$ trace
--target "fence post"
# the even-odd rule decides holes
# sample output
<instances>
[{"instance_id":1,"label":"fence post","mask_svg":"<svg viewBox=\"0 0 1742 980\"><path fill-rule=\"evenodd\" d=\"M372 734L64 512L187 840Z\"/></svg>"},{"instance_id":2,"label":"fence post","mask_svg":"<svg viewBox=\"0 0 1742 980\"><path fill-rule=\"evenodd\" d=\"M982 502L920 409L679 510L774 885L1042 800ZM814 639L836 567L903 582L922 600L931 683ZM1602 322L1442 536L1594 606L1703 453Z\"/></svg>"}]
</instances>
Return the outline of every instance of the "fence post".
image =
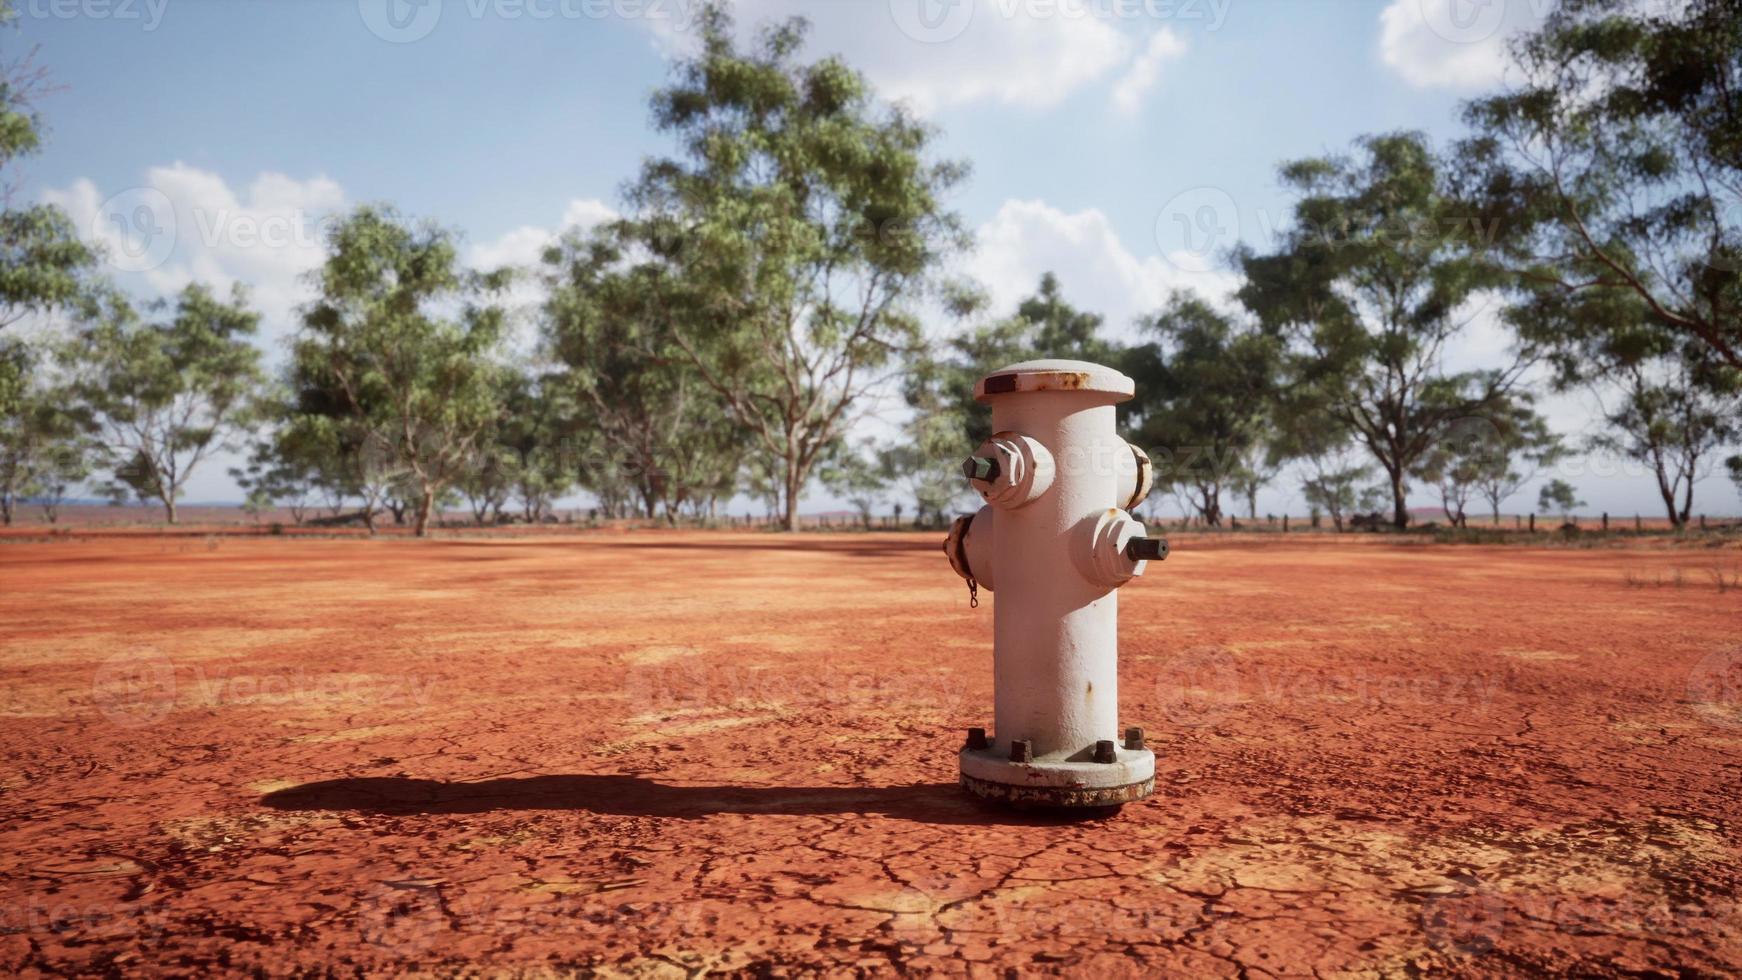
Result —
<instances>
[{"instance_id":1,"label":"fence post","mask_svg":"<svg viewBox=\"0 0 1742 980\"><path fill-rule=\"evenodd\" d=\"M1289 516L1285 513L1282 518L1282 532L1287 533L1289 529Z\"/></svg>"},{"instance_id":2,"label":"fence post","mask_svg":"<svg viewBox=\"0 0 1742 980\"><path fill-rule=\"evenodd\" d=\"M1515 515L1515 529L1518 529L1522 527L1522 517L1518 515Z\"/></svg>"},{"instance_id":3,"label":"fence post","mask_svg":"<svg viewBox=\"0 0 1742 980\"><path fill-rule=\"evenodd\" d=\"M1609 515L1607 512L1603 512L1602 517L1602 530L1606 532L1609 530Z\"/></svg>"},{"instance_id":4,"label":"fence post","mask_svg":"<svg viewBox=\"0 0 1742 980\"><path fill-rule=\"evenodd\" d=\"M1642 520L1640 515L1636 513L1635 520L1635 531L1643 531Z\"/></svg>"},{"instance_id":5,"label":"fence post","mask_svg":"<svg viewBox=\"0 0 1742 980\"><path fill-rule=\"evenodd\" d=\"M1529 516L1529 530L1532 534L1535 532L1536 516L1533 511Z\"/></svg>"},{"instance_id":6,"label":"fence post","mask_svg":"<svg viewBox=\"0 0 1742 980\"><path fill-rule=\"evenodd\" d=\"M1706 517L1703 513L1699 519L1699 526L1702 531L1707 529Z\"/></svg>"}]
</instances>

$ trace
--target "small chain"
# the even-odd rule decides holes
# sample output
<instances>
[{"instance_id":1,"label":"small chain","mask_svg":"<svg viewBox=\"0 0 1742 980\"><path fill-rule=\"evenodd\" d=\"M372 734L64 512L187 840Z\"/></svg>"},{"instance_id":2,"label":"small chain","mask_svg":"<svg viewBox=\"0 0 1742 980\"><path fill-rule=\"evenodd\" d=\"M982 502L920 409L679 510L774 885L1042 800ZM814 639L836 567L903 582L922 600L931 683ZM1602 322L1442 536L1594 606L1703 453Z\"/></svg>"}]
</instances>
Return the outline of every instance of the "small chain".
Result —
<instances>
[{"instance_id":1,"label":"small chain","mask_svg":"<svg viewBox=\"0 0 1742 980\"><path fill-rule=\"evenodd\" d=\"M968 577L967 582L970 593L970 608L978 608L979 604L977 595L978 589L977 583L972 577Z\"/></svg>"}]
</instances>

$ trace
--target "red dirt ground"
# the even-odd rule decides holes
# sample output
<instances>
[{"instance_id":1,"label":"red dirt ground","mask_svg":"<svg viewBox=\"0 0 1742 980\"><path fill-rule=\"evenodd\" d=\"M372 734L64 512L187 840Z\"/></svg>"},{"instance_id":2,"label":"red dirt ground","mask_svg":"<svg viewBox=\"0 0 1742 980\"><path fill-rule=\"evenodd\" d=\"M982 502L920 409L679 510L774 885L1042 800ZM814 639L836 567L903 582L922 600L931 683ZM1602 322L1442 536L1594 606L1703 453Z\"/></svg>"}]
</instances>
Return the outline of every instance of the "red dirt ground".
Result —
<instances>
[{"instance_id":1,"label":"red dirt ground","mask_svg":"<svg viewBox=\"0 0 1742 980\"><path fill-rule=\"evenodd\" d=\"M955 787L955 752L968 725L991 723L990 604L972 611L931 536L649 533L423 541L147 539L0 544L0 973L368 972L625 974L1054 971L1085 975L1735 974L1742 969L1742 589L1719 592L1710 575L1742 563L1729 548L1534 549L1412 545L1381 539L1176 538L1174 556L1122 592L1122 705L1158 751L1157 796L1102 820L1068 821L982 809Z\"/></svg>"}]
</instances>

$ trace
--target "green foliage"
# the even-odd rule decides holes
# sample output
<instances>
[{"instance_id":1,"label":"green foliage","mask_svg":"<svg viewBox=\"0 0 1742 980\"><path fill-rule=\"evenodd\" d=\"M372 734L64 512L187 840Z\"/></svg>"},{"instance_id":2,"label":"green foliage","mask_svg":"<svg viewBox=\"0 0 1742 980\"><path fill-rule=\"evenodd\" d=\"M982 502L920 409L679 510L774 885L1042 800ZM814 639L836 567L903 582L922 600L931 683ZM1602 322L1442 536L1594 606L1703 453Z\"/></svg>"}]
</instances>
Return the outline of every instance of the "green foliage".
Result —
<instances>
[{"instance_id":1,"label":"green foliage","mask_svg":"<svg viewBox=\"0 0 1742 980\"><path fill-rule=\"evenodd\" d=\"M1208 526L1221 525L1223 492L1249 470L1248 460L1262 455L1271 428L1269 408L1273 400L1281 347L1276 337L1233 319L1192 294L1176 293L1165 307L1145 320L1142 327L1156 340L1132 348L1124 359L1127 371L1137 383L1137 397L1130 403L1132 439L1151 455L1157 487L1184 494Z\"/></svg>"},{"instance_id":2,"label":"green foliage","mask_svg":"<svg viewBox=\"0 0 1742 980\"><path fill-rule=\"evenodd\" d=\"M303 523L315 497L331 487L332 492L342 498L343 464L334 445L316 435L317 429L299 421L287 400L281 396L262 400L262 418L276 422L276 427L268 437L254 442L244 465L230 468L229 473L244 492L246 505L259 513L281 504L289 510L295 525Z\"/></svg>"},{"instance_id":3,"label":"green foliage","mask_svg":"<svg viewBox=\"0 0 1742 980\"><path fill-rule=\"evenodd\" d=\"M1553 479L1539 489L1538 508L1544 511L1561 513L1563 520L1570 520L1573 511L1586 503L1577 497L1576 492L1571 485L1560 479Z\"/></svg>"},{"instance_id":4,"label":"green foliage","mask_svg":"<svg viewBox=\"0 0 1742 980\"><path fill-rule=\"evenodd\" d=\"M854 507L866 528L870 527L876 507L882 500L887 487L887 476L876 448L868 445L855 448L841 445L827 457L821 468L822 482Z\"/></svg>"},{"instance_id":5,"label":"green foliage","mask_svg":"<svg viewBox=\"0 0 1742 980\"><path fill-rule=\"evenodd\" d=\"M330 418L342 421L333 435L361 451L383 451L402 483L402 497L414 505L416 534L426 535L433 508L459 477L500 408L499 366L493 359L503 331L503 310L489 301L507 282L505 273L473 274L460 269L452 232L435 226L414 226L388 208L363 205L333 227L328 238L329 258L315 276L319 297L307 310L294 349L296 387L331 394Z\"/></svg>"},{"instance_id":6,"label":"green foliage","mask_svg":"<svg viewBox=\"0 0 1742 980\"><path fill-rule=\"evenodd\" d=\"M168 523L176 523L176 503L193 471L210 455L229 448L254 425L259 411L260 353L252 342L260 316L248 308L246 294L239 285L225 301L197 283L182 290L173 306L155 303L151 311L168 316L145 322L124 299L112 293L93 309L64 354L76 377L71 391L87 417L111 476L105 490L114 498L155 499L164 506Z\"/></svg>"},{"instance_id":7,"label":"green foliage","mask_svg":"<svg viewBox=\"0 0 1742 980\"><path fill-rule=\"evenodd\" d=\"M683 318L683 289L668 266L655 262L629 263L620 238L629 231L621 225L592 236L568 236L545 256L547 299L543 309L544 356L564 368L547 381L571 407L570 432L590 430L597 443L589 448L579 475L601 501L633 493L645 517L654 517L662 504L669 518L687 503L730 497L746 442L743 431L695 361L686 355L681 338L689 323Z\"/></svg>"},{"instance_id":8,"label":"green foliage","mask_svg":"<svg viewBox=\"0 0 1742 980\"><path fill-rule=\"evenodd\" d=\"M1303 455L1306 465L1299 480L1304 499L1315 519L1321 513L1328 513L1337 532L1343 532L1348 515L1383 504L1383 492L1377 488L1363 485L1374 476L1372 468L1355 462L1347 442L1315 444L1310 452Z\"/></svg>"},{"instance_id":9,"label":"green foliage","mask_svg":"<svg viewBox=\"0 0 1742 980\"><path fill-rule=\"evenodd\" d=\"M1742 366L1742 189L1742 121L1737 94L1742 88L1742 7L1730 0L1692 0L1685 4L1644 4L1622 0L1566 0L1514 47L1524 84L1467 105L1464 116L1477 133L1460 150L1472 197L1501 234L1495 245L1517 274L1530 305L1545 305L1553 315L1535 317L1538 331L1582 343L1597 339L1623 350L1660 331L1673 347L1692 340L1733 371ZM1611 317L1603 311L1624 299L1643 306L1644 317Z\"/></svg>"},{"instance_id":10,"label":"green foliage","mask_svg":"<svg viewBox=\"0 0 1742 980\"><path fill-rule=\"evenodd\" d=\"M85 434L85 425L69 392L50 382L42 354L17 341L0 342L0 518L6 526L13 523L17 504L24 497L38 497L53 521L56 508L68 489L88 477L92 448Z\"/></svg>"},{"instance_id":11,"label":"green foliage","mask_svg":"<svg viewBox=\"0 0 1742 980\"><path fill-rule=\"evenodd\" d=\"M945 417L937 415L921 415L909 425L910 440L881 447L876 454L881 481L886 485L899 485L914 502L914 522L921 527L941 527L945 525L954 502L965 493L958 468L942 464L947 457L925 451L924 446L953 445L961 437L953 427L947 433L935 431L945 427ZM897 517L902 513L904 503L899 498L892 503Z\"/></svg>"},{"instance_id":12,"label":"green foliage","mask_svg":"<svg viewBox=\"0 0 1742 980\"><path fill-rule=\"evenodd\" d=\"M1281 177L1297 194L1293 222L1275 253L1263 256L1244 248L1237 256L1247 279L1239 297L1269 331L1289 341L1286 413L1299 417L1320 410L1336 430L1347 432L1375 458L1391 486L1394 524L1406 527L1408 474L1456 420L1484 414L1513 386L1520 370L1449 372L1441 362L1445 347L1464 325L1459 311L1472 296L1501 282L1497 271L1469 239L1474 229L1445 179L1445 167L1421 134L1401 133L1362 138L1355 156L1300 160L1283 166Z\"/></svg>"},{"instance_id":13,"label":"green foliage","mask_svg":"<svg viewBox=\"0 0 1742 980\"><path fill-rule=\"evenodd\" d=\"M32 313L42 313L72 305L86 295L88 275L94 260L89 248L82 242L63 210L51 204L0 210L0 329Z\"/></svg>"},{"instance_id":14,"label":"green foliage","mask_svg":"<svg viewBox=\"0 0 1742 980\"><path fill-rule=\"evenodd\" d=\"M1489 503L1493 519L1498 521L1501 502L1515 493L1542 467L1561 457L1564 451L1558 438L1536 412L1529 394L1517 393L1497 401L1485 414L1457 420L1448 426L1442 438L1417 461L1413 475L1438 490L1447 517L1454 526L1467 527L1467 506L1474 497L1481 496Z\"/></svg>"},{"instance_id":15,"label":"green foliage","mask_svg":"<svg viewBox=\"0 0 1742 980\"><path fill-rule=\"evenodd\" d=\"M962 330L946 342L942 351L916 359L904 380L906 402L931 423L921 429L915 442L934 454L935 465L965 455L992 434L990 408L974 401L973 388L980 378L1012 363L1039 358L1075 359L1118 365L1123 354L1115 344L1101 337L1102 316L1075 309L1064 299L1056 275L1044 273L1034 293L1020 302L1013 316ZM947 306L960 318L970 317L981 309L985 298L974 292L959 291L949 296Z\"/></svg>"},{"instance_id":16,"label":"green foliage","mask_svg":"<svg viewBox=\"0 0 1742 980\"><path fill-rule=\"evenodd\" d=\"M547 519L554 501L576 482L570 450L573 444L568 432L576 413L559 376L534 378L517 372L508 376L502 402L503 412L496 429L496 443L507 455L513 493L520 501L522 517L531 524Z\"/></svg>"},{"instance_id":17,"label":"green foliage","mask_svg":"<svg viewBox=\"0 0 1742 980\"><path fill-rule=\"evenodd\" d=\"M1609 429L1591 440L1593 447L1638 461L1651 469L1672 526L1684 527L1691 515L1695 484L1708 473L1711 455L1738 435L1737 417L1742 406L1728 371L1721 378L1710 378L1712 354L1701 346L1690 344L1678 354L1619 364L1612 372L1622 394L1618 404L1604 415Z\"/></svg>"},{"instance_id":18,"label":"green foliage","mask_svg":"<svg viewBox=\"0 0 1742 980\"><path fill-rule=\"evenodd\" d=\"M54 205L36 205L0 210L0 329L12 324L27 315L69 306L84 296L95 256L79 237L65 213ZM34 154L41 147L43 126L33 104L47 83L47 74L27 57L0 67L0 182L5 182L5 196L10 201L15 181L9 170L19 158ZM10 28L16 13L11 3L0 3L0 32Z\"/></svg>"},{"instance_id":19,"label":"green foliage","mask_svg":"<svg viewBox=\"0 0 1742 980\"><path fill-rule=\"evenodd\" d=\"M673 83L652 99L656 127L677 139L681 156L648 162L630 196L640 215L631 234L677 289L670 313L683 321L671 339L777 472L785 527L795 528L797 500L822 454L851 426L854 409L920 344L920 325L912 305L926 292L938 260L966 242L958 220L943 207L942 195L963 177L963 166L927 160L932 131L901 109L879 105L864 78L834 57L803 65L796 57L808 27L797 19L770 26L751 51L736 50L724 4L708 4L698 18L701 53L677 65Z\"/></svg>"}]
</instances>

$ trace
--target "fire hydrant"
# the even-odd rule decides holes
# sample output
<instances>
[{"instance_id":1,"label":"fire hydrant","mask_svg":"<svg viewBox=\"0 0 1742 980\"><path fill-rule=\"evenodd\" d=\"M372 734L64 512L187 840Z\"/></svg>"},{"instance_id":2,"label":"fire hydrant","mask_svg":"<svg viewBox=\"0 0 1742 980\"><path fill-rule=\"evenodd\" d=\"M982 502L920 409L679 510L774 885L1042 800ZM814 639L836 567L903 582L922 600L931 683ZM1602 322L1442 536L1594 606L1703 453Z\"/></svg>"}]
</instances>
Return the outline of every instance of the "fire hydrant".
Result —
<instances>
[{"instance_id":1,"label":"fire hydrant","mask_svg":"<svg viewBox=\"0 0 1742 980\"><path fill-rule=\"evenodd\" d=\"M994 593L994 734L972 727L960 756L961 784L979 797L1013 804L1055 807L1108 807L1144 798L1154 790L1154 758L1140 728L1119 729L1117 685L1117 589L1167 554L1166 540L1151 537L1128 512L1147 496L1152 482L1148 456L1116 435L1114 406L1134 394L1134 381L1113 369L1082 361L1038 360L1011 365L978 381L975 400L992 405L994 434L964 462L963 473L986 503L974 516L957 518L943 546L955 571L967 580L973 597L981 587Z\"/></svg>"}]
</instances>

